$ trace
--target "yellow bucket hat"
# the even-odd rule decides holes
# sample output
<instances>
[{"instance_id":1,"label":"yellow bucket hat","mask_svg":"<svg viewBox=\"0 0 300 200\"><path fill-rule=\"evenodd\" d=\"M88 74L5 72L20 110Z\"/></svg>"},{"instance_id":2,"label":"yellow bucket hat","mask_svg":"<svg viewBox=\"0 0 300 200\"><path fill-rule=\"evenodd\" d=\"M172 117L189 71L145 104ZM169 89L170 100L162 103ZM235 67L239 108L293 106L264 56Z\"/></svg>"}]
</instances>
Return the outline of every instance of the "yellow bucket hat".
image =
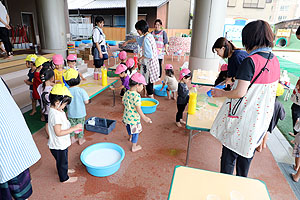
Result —
<instances>
[{"instance_id":1,"label":"yellow bucket hat","mask_svg":"<svg viewBox=\"0 0 300 200\"><path fill-rule=\"evenodd\" d=\"M35 62L38 57L36 54L31 54L27 55L27 57L25 59L25 61L34 62L35 64Z\"/></svg>"},{"instance_id":2,"label":"yellow bucket hat","mask_svg":"<svg viewBox=\"0 0 300 200\"><path fill-rule=\"evenodd\" d=\"M50 93L56 95L68 96L72 98L73 97L68 89L65 85L61 84L55 84L52 89Z\"/></svg>"},{"instance_id":3,"label":"yellow bucket hat","mask_svg":"<svg viewBox=\"0 0 300 200\"><path fill-rule=\"evenodd\" d=\"M279 82L277 88L276 92L276 96L280 96L284 94L284 88Z\"/></svg>"},{"instance_id":4,"label":"yellow bucket hat","mask_svg":"<svg viewBox=\"0 0 300 200\"><path fill-rule=\"evenodd\" d=\"M76 79L77 78L79 73L78 72L78 71L72 68L69 69L63 73L64 80L68 81L72 79Z\"/></svg>"},{"instance_id":5,"label":"yellow bucket hat","mask_svg":"<svg viewBox=\"0 0 300 200\"><path fill-rule=\"evenodd\" d=\"M35 63L36 67L38 67L45 63L46 62L47 62L50 60L42 56L40 56L36 59Z\"/></svg>"}]
</instances>

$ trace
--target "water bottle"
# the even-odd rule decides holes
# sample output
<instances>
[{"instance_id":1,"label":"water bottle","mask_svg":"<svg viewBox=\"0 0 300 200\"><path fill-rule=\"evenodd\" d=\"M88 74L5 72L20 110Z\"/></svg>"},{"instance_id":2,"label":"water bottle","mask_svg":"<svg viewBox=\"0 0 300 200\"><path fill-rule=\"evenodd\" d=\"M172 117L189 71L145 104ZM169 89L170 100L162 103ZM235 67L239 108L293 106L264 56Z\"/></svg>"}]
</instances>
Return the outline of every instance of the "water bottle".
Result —
<instances>
[{"instance_id":1,"label":"water bottle","mask_svg":"<svg viewBox=\"0 0 300 200\"><path fill-rule=\"evenodd\" d=\"M196 110L197 98L197 90L196 85L193 85L193 87L190 92L189 97L188 113L188 114L192 115L195 114Z\"/></svg>"}]
</instances>

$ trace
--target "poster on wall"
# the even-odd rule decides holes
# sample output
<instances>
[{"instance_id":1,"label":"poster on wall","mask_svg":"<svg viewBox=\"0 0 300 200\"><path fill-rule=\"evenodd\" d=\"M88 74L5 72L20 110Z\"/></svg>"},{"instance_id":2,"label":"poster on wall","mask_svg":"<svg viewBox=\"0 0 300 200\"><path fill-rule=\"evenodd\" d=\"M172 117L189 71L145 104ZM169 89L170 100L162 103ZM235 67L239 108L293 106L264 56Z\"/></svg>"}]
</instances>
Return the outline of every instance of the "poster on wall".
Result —
<instances>
[{"instance_id":1,"label":"poster on wall","mask_svg":"<svg viewBox=\"0 0 300 200\"><path fill-rule=\"evenodd\" d=\"M225 36L228 40L235 41L242 41L242 30L244 27L244 25L227 24L225 24L224 27L224 38Z\"/></svg>"}]
</instances>

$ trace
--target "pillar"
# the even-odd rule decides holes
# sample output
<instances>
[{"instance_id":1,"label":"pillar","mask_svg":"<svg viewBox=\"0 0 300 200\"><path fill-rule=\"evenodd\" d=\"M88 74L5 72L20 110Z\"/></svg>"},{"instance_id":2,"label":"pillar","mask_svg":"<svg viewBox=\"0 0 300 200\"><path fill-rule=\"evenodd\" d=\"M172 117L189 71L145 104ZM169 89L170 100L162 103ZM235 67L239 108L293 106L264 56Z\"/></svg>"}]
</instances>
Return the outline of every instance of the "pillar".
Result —
<instances>
[{"instance_id":1,"label":"pillar","mask_svg":"<svg viewBox=\"0 0 300 200\"><path fill-rule=\"evenodd\" d=\"M126 0L125 17L126 15L126 34L130 33L131 32L136 32L135 28L135 24L138 20L138 13L137 0Z\"/></svg>"},{"instance_id":2,"label":"pillar","mask_svg":"<svg viewBox=\"0 0 300 200\"><path fill-rule=\"evenodd\" d=\"M216 39L223 36L223 30L226 14L227 5L227 1L213 0L196 0L195 2L193 24L192 35L191 48L189 62L189 69L192 71L198 69L198 68L206 70L218 70L219 64L219 57L212 52L212 47Z\"/></svg>"},{"instance_id":3,"label":"pillar","mask_svg":"<svg viewBox=\"0 0 300 200\"><path fill-rule=\"evenodd\" d=\"M36 0L37 6L38 22L39 30L39 34L42 52L47 53L55 53L62 54L64 57L66 54L67 47L66 32L66 22L65 17L68 17L68 13L65 13L65 7L66 5L64 0Z\"/></svg>"}]
</instances>

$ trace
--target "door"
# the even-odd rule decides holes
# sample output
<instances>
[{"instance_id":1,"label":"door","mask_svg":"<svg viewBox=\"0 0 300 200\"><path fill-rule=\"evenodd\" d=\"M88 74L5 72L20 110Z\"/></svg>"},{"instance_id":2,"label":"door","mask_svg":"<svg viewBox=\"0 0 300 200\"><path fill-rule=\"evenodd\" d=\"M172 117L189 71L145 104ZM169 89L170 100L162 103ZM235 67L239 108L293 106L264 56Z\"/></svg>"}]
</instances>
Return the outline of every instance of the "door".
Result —
<instances>
[{"instance_id":1,"label":"door","mask_svg":"<svg viewBox=\"0 0 300 200\"><path fill-rule=\"evenodd\" d=\"M27 12L23 12L21 13L22 17L22 25L24 25L28 27L27 36L27 37L29 41L29 43L33 43L33 45L36 44L36 40L34 24L33 13Z\"/></svg>"}]
</instances>

